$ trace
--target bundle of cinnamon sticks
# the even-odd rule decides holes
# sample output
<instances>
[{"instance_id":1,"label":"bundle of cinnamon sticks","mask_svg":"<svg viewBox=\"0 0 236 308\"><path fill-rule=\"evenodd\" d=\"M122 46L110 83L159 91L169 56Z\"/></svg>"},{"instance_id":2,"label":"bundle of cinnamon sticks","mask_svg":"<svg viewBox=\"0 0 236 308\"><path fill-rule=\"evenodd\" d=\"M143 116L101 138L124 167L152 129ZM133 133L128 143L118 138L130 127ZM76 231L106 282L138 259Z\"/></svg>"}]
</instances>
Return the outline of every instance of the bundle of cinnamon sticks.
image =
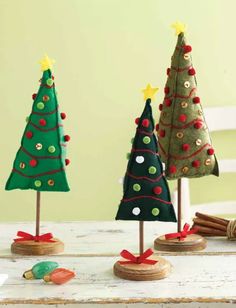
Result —
<instances>
[{"instance_id":1,"label":"bundle of cinnamon sticks","mask_svg":"<svg viewBox=\"0 0 236 308\"><path fill-rule=\"evenodd\" d=\"M196 211L195 215L197 217L193 218L194 225L192 226L198 228L198 232L197 233L203 236L209 236L207 237L216 236L227 236L228 238L229 226L230 220L225 219L197 212ZM233 231L233 235L236 239L236 231L235 228Z\"/></svg>"}]
</instances>

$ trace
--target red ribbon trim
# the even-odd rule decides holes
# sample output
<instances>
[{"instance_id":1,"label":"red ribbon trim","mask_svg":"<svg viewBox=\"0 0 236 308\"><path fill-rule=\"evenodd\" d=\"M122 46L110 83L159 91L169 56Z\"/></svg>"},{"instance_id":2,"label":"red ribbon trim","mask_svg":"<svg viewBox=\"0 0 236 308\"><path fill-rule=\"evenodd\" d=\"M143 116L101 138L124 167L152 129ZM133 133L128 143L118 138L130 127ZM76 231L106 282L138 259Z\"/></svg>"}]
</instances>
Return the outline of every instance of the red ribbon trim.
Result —
<instances>
[{"instance_id":1,"label":"red ribbon trim","mask_svg":"<svg viewBox=\"0 0 236 308\"><path fill-rule=\"evenodd\" d=\"M153 254L153 250L151 249L147 249L144 253L137 257L130 252L126 250L122 250L120 254L121 256L122 257L128 261L117 261L121 264L141 264L141 263L145 264L149 264L153 265L157 263L158 261L156 260L146 259Z\"/></svg>"},{"instance_id":2,"label":"red ribbon trim","mask_svg":"<svg viewBox=\"0 0 236 308\"><path fill-rule=\"evenodd\" d=\"M173 239L177 238L181 241L183 241L187 236L188 235L194 234L197 233L198 229L199 228L193 227L195 228L190 229L190 225L186 223L185 224L182 231L175 233L173 233L165 234L165 239Z\"/></svg>"},{"instance_id":3,"label":"red ribbon trim","mask_svg":"<svg viewBox=\"0 0 236 308\"><path fill-rule=\"evenodd\" d=\"M47 233L42 235L36 236L33 235L23 231L18 231L16 235L20 237L15 239L14 238L14 242L28 241L32 240L36 242L54 242L56 241L52 240L53 236L52 233Z\"/></svg>"}]
</instances>

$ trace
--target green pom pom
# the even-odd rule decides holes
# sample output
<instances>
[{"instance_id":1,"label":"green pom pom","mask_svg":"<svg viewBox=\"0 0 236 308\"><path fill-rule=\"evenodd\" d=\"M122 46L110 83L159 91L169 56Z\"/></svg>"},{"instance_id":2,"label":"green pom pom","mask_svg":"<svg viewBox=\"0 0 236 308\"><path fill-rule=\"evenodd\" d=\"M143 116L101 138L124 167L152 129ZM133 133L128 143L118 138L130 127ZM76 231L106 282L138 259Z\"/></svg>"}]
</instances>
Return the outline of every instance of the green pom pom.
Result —
<instances>
[{"instance_id":1,"label":"green pom pom","mask_svg":"<svg viewBox=\"0 0 236 308\"><path fill-rule=\"evenodd\" d=\"M57 149L53 146L49 146L48 149L49 154L50 153L54 153L56 150Z\"/></svg>"},{"instance_id":2,"label":"green pom pom","mask_svg":"<svg viewBox=\"0 0 236 308\"><path fill-rule=\"evenodd\" d=\"M49 78L48 78L46 82L48 86L52 86L53 84L53 79Z\"/></svg>"},{"instance_id":3,"label":"green pom pom","mask_svg":"<svg viewBox=\"0 0 236 308\"><path fill-rule=\"evenodd\" d=\"M141 190L141 186L140 185L136 183L136 184L133 185L133 190L137 192Z\"/></svg>"},{"instance_id":4,"label":"green pom pom","mask_svg":"<svg viewBox=\"0 0 236 308\"><path fill-rule=\"evenodd\" d=\"M126 157L129 161L131 154L132 153L127 153L126 156Z\"/></svg>"},{"instance_id":5,"label":"green pom pom","mask_svg":"<svg viewBox=\"0 0 236 308\"><path fill-rule=\"evenodd\" d=\"M45 106L43 102L39 102L38 104L37 102L37 108L41 110L44 109Z\"/></svg>"},{"instance_id":6,"label":"green pom pom","mask_svg":"<svg viewBox=\"0 0 236 308\"><path fill-rule=\"evenodd\" d=\"M152 215L154 216L158 216L160 212L161 211L157 208L153 208L152 211Z\"/></svg>"},{"instance_id":7,"label":"green pom pom","mask_svg":"<svg viewBox=\"0 0 236 308\"><path fill-rule=\"evenodd\" d=\"M35 186L39 188L40 186L41 188L42 182L40 180L36 180L34 183Z\"/></svg>"},{"instance_id":8,"label":"green pom pom","mask_svg":"<svg viewBox=\"0 0 236 308\"><path fill-rule=\"evenodd\" d=\"M150 137L146 136L143 138L143 143L145 144L149 144L151 141Z\"/></svg>"},{"instance_id":9,"label":"green pom pom","mask_svg":"<svg viewBox=\"0 0 236 308\"><path fill-rule=\"evenodd\" d=\"M27 116L25 120L27 124L29 121L29 116Z\"/></svg>"},{"instance_id":10,"label":"green pom pom","mask_svg":"<svg viewBox=\"0 0 236 308\"><path fill-rule=\"evenodd\" d=\"M155 174L157 170L156 167L152 166L150 166L148 170L149 174Z\"/></svg>"},{"instance_id":11,"label":"green pom pom","mask_svg":"<svg viewBox=\"0 0 236 308\"><path fill-rule=\"evenodd\" d=\"M131 138L131 144L133 144L134 140L134 138Z\"/></svg>"}]
</instances>

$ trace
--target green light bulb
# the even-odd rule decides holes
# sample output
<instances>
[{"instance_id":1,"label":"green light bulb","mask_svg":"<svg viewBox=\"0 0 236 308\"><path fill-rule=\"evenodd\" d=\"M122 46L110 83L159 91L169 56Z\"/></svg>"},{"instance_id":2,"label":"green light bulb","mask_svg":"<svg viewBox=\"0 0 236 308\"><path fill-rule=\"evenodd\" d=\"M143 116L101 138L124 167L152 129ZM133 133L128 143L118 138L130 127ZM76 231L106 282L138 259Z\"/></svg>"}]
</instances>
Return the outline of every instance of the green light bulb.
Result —
<instances>
[{"instance_id":1,"label":"green light bulb","mask_svg":"<svg viewBox=\"0 0 236 308\"><path fill-rule=\"evenodd\" d=\"M41 279L47 274L48 274L58 267L60 265L56 262L50 261L43 261L34 265L31 270L24 272L23 277L26 279Z\"/></svg>"}]
</instances>

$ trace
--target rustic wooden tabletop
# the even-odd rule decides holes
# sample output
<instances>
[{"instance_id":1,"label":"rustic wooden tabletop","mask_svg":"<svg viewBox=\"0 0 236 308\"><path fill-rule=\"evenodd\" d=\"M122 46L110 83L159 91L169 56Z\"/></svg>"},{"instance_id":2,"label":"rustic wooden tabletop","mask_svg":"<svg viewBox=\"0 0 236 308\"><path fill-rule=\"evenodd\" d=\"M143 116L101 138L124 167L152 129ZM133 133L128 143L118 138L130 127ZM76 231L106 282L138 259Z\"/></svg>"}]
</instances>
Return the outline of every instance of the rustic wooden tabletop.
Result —
<instances>
[{"instance_id":1,"label":"rustic wooden tabletop","mask_svg":"<svg viewBox=\"0 0 236 308\"><path fill-rule=\"evenodd\" d=\"M39 304L41 308L50 304L52 308L65 304L69 307L115 307L146 307L230 307L236 306L236 242L221 238L209 239L207 248L202 252L180 253L170 253L158 252L159 255L164 255L173 265L172 274L164 280L144 282L125 281L114 276L112 270L113 265L119 257L119 252L124 248L134 253L138 253L138 223L121 221L85 222L42 223L41 233L51 232L65 243L65 251L61 255L46 257L24 257L10 254L10 245L18 230L33 233L34 227L33 223L14 223L0 224L0 279L3 283L2 287L0 282L0 306L7 305L11 307L25 307L29 308ZM29 269L36 263L43 260L53 260L58 262L61 266L74 270L77 275L75 279L64 285L47 285L40 280L26 280L22 278L22 274L25 270ZM145 248L153 247L153 240L161 234L175 231L175 224L151 222L146 222L145 227Z\"/></svg>"}]
</instances>

